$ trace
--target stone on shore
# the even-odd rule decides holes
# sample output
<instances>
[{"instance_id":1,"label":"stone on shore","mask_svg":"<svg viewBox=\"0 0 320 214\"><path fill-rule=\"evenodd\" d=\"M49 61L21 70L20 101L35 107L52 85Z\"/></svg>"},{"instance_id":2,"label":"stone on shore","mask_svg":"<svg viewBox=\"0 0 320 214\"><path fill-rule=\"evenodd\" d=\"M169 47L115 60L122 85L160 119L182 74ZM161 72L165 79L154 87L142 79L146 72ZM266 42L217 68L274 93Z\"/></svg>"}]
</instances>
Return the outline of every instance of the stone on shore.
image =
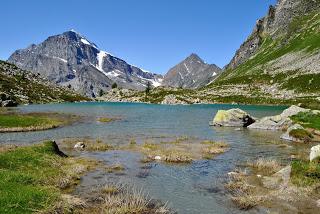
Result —
<instances>
[{"instance_id":1,"label":"stone on shore","mask_svg":"<svg viewBox=\"0 0 320 214\"><path fill-rule=\"evenodd\" d=\"M216 126L235 127L246 127L255 122L255 120L246 112L240 109L231 109L229 110L219 110L215 116L211 125Z\"/></svg>"},{"instance_id":2,"label":"stone on shore","mask_svg":"<svg viewBox=\"0 0 320 214\"><path fill-rule=\"evenodd\" d=\"M174 95L170 94L168 95L166 95L161 103L162 104L169 105L173 105L182 104L184 105L189 104L187 102L179 99Z\"/></svg>"},{"instance_id":3,"label":"stone on shore","mask_svg":"<svg viewBox=\"0 0 320 214\"><path fill-rule=\"evenodd\" d=\"M289 128L293 123L290 117L297 114L301 112L305 112L309 111L309 109L305 109L294 105L283 111L280 115L272 116L265 117L261 119L249 126L248 127L248 128L253 129L275 130L285 130Z\"/></svg>"},{"instance_id":4,"label":"stone on shore","mask_svg":"<svg viewBox=\"0 0 320 214\"><path fill-rule=\"evenodd\" d=\"M304 130L304 128L299 124L295 124L291 126L287 129L286 133L282 134L280 137L282 139L290 141L299 142L301 141L301 139L295 138L296 137L290 135L290 132L293 130L300 130L298 129Z\"/></svg>"},{"instance_id":5,"label":"stone on shore","mask_svg":"<svg viewBox=\"0 0 320 214\"><path fill-rule=\"evenodd\" d=\"M312 161L318 158L320 158L320 144L311 148L310 157L310 161Z\"/></svg>"}]
</instances>

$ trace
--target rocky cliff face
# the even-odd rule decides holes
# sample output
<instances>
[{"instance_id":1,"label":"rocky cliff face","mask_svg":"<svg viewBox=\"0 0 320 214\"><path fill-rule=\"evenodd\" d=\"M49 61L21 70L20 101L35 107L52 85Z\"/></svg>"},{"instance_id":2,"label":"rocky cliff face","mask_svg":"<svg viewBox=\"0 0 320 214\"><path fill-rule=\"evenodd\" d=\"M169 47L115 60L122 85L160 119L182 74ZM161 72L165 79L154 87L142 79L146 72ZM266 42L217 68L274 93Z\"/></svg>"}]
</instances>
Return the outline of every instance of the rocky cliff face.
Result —
<instances>
[{"instance_id":1,"label":"rocky cliff face","mask_svg":"<svg viewBox=\"0 0 320 214\"><path fill-rule=\"evenodd\" d=\"M256 21L256 25L253 31L246 41L242 44L229 64L228 63L227 69L234 69L240 65L245 62L251 57L257 53L263 42L266 36L276 39L285 36L290 30L290 26L293 20L300 17L311 13L320 10L320 0L279 0L275 6L270 6L268 12L266 16Z\"/></svg>"},{"instance_id":2,"label":"rocky cliff face","mask_svg":"<svg viewBox=\"0 0 320 214\"><path fill-rule=\"evenodd\" d=\"M313 97L317 98L320 94L320 8L320 0L279 0L275 7L271 6L266 17L258 20L253 32L236 53L234 57L223 73L208 87L211 91L214 88L228 88L233 97L236 94L243 96L246 95L277 98L286 99L291 99L300 97Z\"/></svg>"},{"instance_id":3,"label":"rocky cliff face","mask_svg":"<svg viewBox=\"0 0 320 214\"><path fill-rule=\"evenodd\" d=\"M96 45L75 31L68 31L62 34L50 37L38 45L32 45L25 49L18 50L11 55L8 61L15 64L20 68L34 72L39 74L53 82L70 87L86 95L94 97L99 95L101 91L105 91L110 90L113 83L117 83L118 87L141 90L145 88L148 81L154 86L159 86L163 76L143 71L143 70L127 63L125 61L99 49Z\"/></svg>"},{"instance_id":4,"label":"rocky cliff face","mask_svg":"<svg viewBox=\"0 0 320 214\"><path fill-rule=\"evenodd\" d=\"M221 71L221 70L218 66L205 63L200 57L195 54L191 54L191 55L174 67L170 69L164 77L162 85L171 87L180 88L198 88L206 85L215 79Z\"/></svg>"}]
</instances>

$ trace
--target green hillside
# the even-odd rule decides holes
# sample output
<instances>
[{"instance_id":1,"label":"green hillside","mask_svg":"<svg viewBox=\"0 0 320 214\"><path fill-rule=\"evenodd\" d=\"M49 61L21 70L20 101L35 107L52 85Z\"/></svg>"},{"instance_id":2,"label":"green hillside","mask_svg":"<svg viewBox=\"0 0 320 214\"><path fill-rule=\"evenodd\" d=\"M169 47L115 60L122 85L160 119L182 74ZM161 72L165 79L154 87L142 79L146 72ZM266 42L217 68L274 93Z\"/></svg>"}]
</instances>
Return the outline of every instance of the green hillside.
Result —
<instances>
[{"instance_id":1,"label":"green hillside","mask_svg":"<svg viewBox=\"0 0 320 214\"><path fill-rule=\"evenodd\" d=\"M14 65L0 60L0 93L2 98L7 97L16 102L20 104L33 103L65 102L71 102L89 100L89 99L78 94L66 88L59 87L43 79L37 75L20 69Z\"/></svg>"}]
</instances>

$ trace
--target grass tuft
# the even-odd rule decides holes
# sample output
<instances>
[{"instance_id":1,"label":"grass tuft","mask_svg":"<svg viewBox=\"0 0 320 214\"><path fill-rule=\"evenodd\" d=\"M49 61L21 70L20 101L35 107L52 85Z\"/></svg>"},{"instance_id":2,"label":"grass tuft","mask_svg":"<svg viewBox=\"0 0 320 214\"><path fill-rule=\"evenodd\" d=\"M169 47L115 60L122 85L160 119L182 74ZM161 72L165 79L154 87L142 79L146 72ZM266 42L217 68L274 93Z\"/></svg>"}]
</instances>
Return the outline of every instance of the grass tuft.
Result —
<instances>
[{"instance_id":1,"label":"grass tuft","mask_svg":"<svg viewBox=\"0 0 320 214\"><path fill-rule=\"evenodd\" d=\"M248 162L248 166L249 166L260 172L265 173L263 174L269 175L278 172L281 168L281 166L278 161L273 159L260 158L256 160L251 162Z\"/></svg>"}]
</instances>

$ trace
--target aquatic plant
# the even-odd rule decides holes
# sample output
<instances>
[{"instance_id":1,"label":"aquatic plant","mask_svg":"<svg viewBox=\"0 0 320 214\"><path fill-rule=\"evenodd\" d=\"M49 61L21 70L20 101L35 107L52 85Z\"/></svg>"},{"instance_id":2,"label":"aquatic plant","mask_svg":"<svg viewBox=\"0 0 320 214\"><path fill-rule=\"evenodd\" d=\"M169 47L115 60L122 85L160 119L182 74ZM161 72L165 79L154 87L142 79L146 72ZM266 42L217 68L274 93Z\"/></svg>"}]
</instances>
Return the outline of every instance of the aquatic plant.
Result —
<instances>
[{"instance_id":1,"label":"aquatic plant","mask_svg":"<svg viewBox=\"0 0 320 214\"><path fill-rule=\"evenodd\" d=\"M98 122L103 123L108 123L114 121L114 119L112 118L105 117L101 117L97 119Z\"/></svg>"},{"instance_id":2,"label":"aquatic plant","mask_svg":"<svg viewBox=\"0 0 320 214\"><path fill-rule=\"evenodd\" d=\"M78 143L82 143L86 146L83 148L81 148L81 150L92 151L106 151L115 149L115 147L105 142L100 139L95 139L97 140L87 138L83 139L77 139L70 138L62 140L61 147L69 150L72 149L74 149L74 146Z\"/></svg>"},{"instance_id":3,"label":"aquatic plant","mask_svg":"<svg viewBox=\"0 0 320 214\"><path fill-rule=\"evenodd\" d=\"M84 210L93 213L125 214L150 213L159 213L167 214L171 213L165 204L159 205L159 203L155 203L142 189L139 189L131 185L119 183L110 183L99 189L95 197L95 198L99 198L99 203L92 206Z\"/></svg>"},{"instance_id":4,"label":"aquatic plant","mask_svg":"<svg viewBox=\"0 0 320 214\"><path fill-rule=\"evenodd\" d=\"M268 175L272 174L280 170L281 169L281 165L280 164L277 160L273 159L261 158L256 159L258 160L250 161L246 164L251 167L260 172L264 173Z\"/></svg>"}]
</instances>

